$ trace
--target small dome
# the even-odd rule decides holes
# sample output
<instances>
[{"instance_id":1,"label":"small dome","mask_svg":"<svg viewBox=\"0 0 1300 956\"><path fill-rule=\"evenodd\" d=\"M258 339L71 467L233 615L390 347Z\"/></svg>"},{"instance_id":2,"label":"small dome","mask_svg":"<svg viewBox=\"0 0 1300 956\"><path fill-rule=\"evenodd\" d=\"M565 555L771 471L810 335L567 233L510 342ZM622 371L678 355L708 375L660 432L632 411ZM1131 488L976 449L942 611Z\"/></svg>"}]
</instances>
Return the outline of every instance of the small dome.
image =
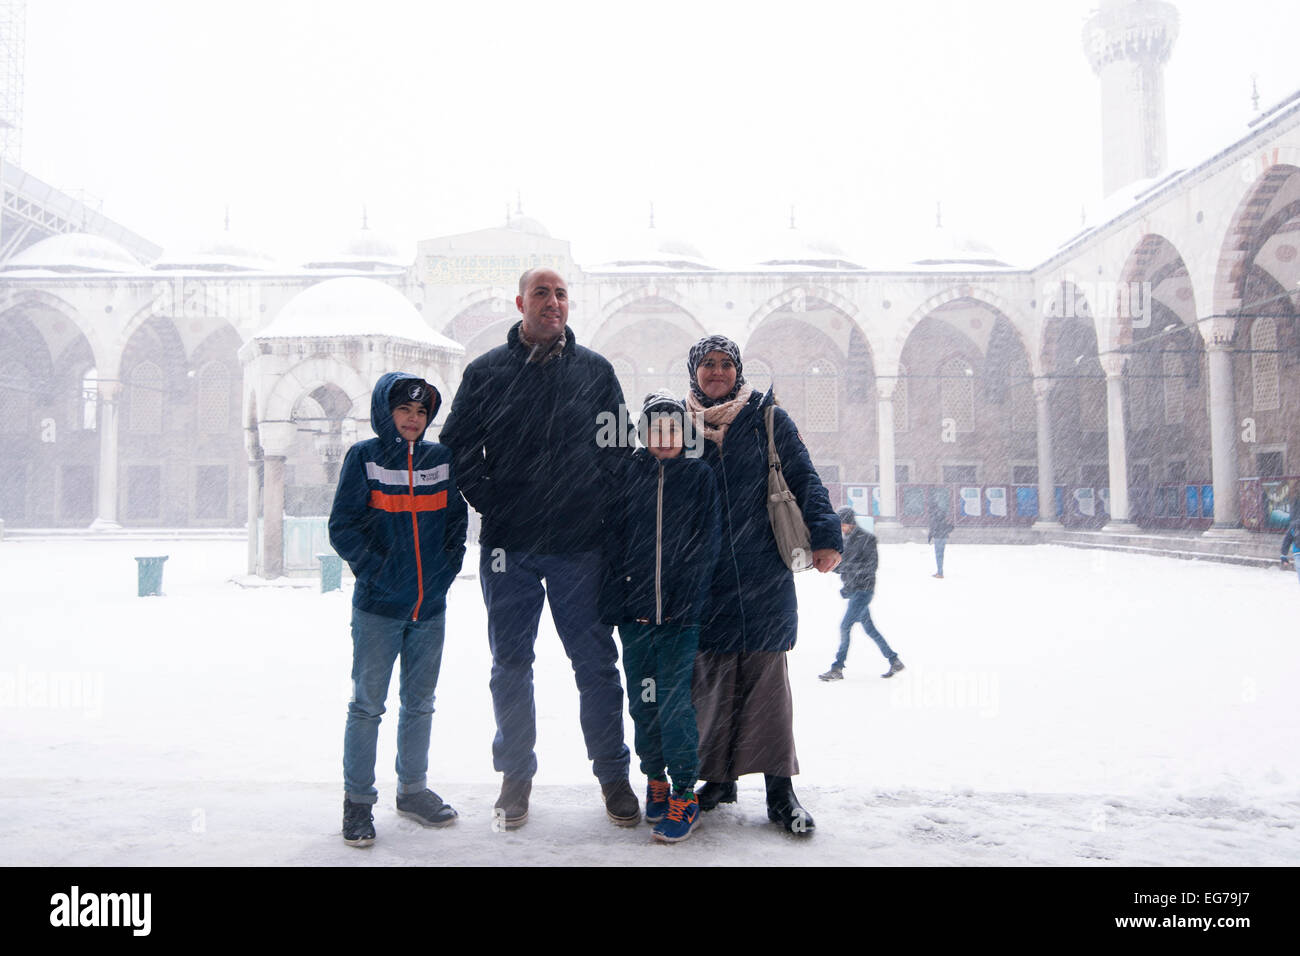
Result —
<instances>
[{"instance_id":1,"label":"small dome","mask_svg":"<svg viewBox=\"0 0 1300 956\"><path fill-rule=\"evenodd\" d=\"M120 245L100 236L84 233L64 233L41 240L15 254L3 266L4 271L29 270L47 270L58 273L108 272L115 273L137 273L143 271L143 264Z\"/></svg>"},{"instance_id":2,"label":"small dome","mask_svg":"<svg viewBox=\"0 0 1300 956\"><path fill-rule=\"evenodd\" d=\"M272 257L227 229L218 233L167 250L153 266L154 270L190 270L232 272L255 271L272 271L276 269L276 263Z\"/></svg>"},{"instance_id":3,"label":"small dome","mask_svg":"<svg viewBox=\"0 0 1300 956\"><path fill-rule=\"evenodd\" d=\"M807 235L795 227L785 229L768 244L759 265L774 267L792 267L823 270L834 269L863 269L861 265L848 259L843 249L836 243L826 238Z\"/></svg>"},{"instance_id":4,"label":"small dome","mask_svg":"<svg viewBox=\"0 0 1300 956\"><path fill-rule=\"evenodd\" d=\"M386 336L414 341L463 352L459 344L433 330L406 297L380 280L362 277L341 277L320 282L293 297L266 328L257 334L256 338L303 338L357 336Z\"/></svg>"},{"instance_id":5,"label":"small dome","mask_svg":"<svg viewBox=\"0 0 1300 956\"><path fill-rule=\"evenodd\" d=\"M398 271L406 269L413 260L413 256L403 256L397 244L365 225L333 250L303 264L308 269L348 269L372 271Z\"/></svg>"},{"instance_id":6,"label":"small dome","mask_svg":"<svg viewBox=\"0 0 1300 956\"><path fill-rule=\"evenodd\" d=\"M930 266L967 266L1004 267L1009 266L991 245L968 234L955 232L939 225L923 241L920 247L922 251L920 256L911 260L912 264Z\"/></svg>"},{"instance_id":7,"label":"small dome","mask_svg":"<svg viewBox=\"0 0 1300 956\"><path fill-rule=\"evenodd\" d=\"M606 267L690 270L713 270L697 247L685 240L660 231L652 226L624 243L620 243L621 248L615 257L601 265Z\"/></svg>"}]
</instances>

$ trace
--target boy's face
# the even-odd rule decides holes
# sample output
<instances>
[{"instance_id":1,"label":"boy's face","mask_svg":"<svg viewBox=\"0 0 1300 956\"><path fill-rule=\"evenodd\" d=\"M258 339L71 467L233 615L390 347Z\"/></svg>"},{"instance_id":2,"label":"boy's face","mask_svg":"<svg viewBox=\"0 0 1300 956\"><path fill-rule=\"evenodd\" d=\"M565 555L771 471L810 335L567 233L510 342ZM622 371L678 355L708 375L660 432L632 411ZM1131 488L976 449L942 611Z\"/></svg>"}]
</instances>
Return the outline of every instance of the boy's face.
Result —
<instances>
[{"instance_id":1,"label":"boy's face","mask_svg":"<svg viewBox=\"0 0 1300 956\"><path fill-rule=\"evenodd\" d=\"M658 459L672 458L680 454L683 447L683 437L680 425L674 418L666 415L652 418L649 423L647 438L649 452Z\"/></svg>"},{"instance_id":2,"label":"boy's face","mask_svg":"<svg viewBox=\"0 0 1300 956\"><path fill-rule=\"evenodd\" d=\"M427 426L427 411L422 403L407 402L394 407L392 414L395 427L406 441L416 441Z\"/></svg>"}]
</instances>

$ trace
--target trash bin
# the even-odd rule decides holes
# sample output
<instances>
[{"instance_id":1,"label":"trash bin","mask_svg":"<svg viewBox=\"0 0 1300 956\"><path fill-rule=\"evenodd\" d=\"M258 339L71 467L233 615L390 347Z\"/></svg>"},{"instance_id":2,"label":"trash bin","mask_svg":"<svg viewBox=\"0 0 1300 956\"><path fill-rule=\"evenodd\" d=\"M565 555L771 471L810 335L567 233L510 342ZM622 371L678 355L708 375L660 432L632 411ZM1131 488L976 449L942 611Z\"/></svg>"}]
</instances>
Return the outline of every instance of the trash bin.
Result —
<instances>
[{"instance_id":1,"label":"trash bin","mask_svg":"<svg viewBox=\"0 0 1300 956\"><path fill-rule=\"evenodd\" d=\"M341 574L342 560L336 553L314 555L320 564L321 586L321 593L341 589Z\"/></svg>"},{"instance_id":2,"label":"trash bin","mask_svg":"<svg viewBox=\"0 0 1300 956\"><path fill-rule=\"evenodd\" d=\"M138 596L162 596L161 588L163 573L163 565L169 556L138 556L134 559L138 562Z\"/></svg>"}]
</instances>

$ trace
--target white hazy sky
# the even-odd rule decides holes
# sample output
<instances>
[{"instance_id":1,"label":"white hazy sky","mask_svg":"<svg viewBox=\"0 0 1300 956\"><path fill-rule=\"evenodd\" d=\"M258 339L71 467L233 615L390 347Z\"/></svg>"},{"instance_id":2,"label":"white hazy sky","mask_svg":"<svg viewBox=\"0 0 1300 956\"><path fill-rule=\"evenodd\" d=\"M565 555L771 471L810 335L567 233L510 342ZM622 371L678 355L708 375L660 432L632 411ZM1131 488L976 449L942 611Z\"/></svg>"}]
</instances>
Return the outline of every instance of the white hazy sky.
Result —
<instances>
[{"instance_id":1,"label":"white hazy sky","mask_svg":"<svg viewBox=\"0 0 1300 956\"><path fill-rule=\"evenodd\" d=\"M374 227L413 254L416 240L500 224L518 190L526 212L572 243L579 263L599 263L645 225L652 200L659 230L689 240L722 265L750 261L787 224L792 203L801 231L833 239L865 263L893 256L915 231L933 225L936 200L942 200L945 225L980 236L1019 264L1032 264L1079 228L1081 206L1100 198L1099 87L1082 53L1081 28L1096 0L910 0L906 2L732 2L574 3L227 0L223 2L35 0L28 4L22 166L55 185L101 198L105 213L163 246L218 230L228 204L234 231L292 262L331 247L358 227L363 203ZM1293 0L1177 0L1182 25L1166 74L1170 155L1178 166L1206 158L1246 131L1253 73L1265 108L1300 87Z\"/></svg>"}]
</instances>

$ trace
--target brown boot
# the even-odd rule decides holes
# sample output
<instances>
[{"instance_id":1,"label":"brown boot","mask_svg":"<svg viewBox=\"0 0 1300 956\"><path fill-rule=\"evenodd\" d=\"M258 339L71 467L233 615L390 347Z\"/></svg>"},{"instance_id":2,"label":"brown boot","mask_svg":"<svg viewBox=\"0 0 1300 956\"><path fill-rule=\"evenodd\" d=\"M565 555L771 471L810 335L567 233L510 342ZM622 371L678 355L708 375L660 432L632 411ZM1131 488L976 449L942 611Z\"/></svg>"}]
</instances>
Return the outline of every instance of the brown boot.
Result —
<instances>
[{"instance_id":1,"label":"brown boot","mask_svg":"<svg viewBox=\"0 0 1300 956\"><path fill-rule=\"evenodd\" d=\"M520 828L527 822L529 797L531 792L531 779L504 777L501 792L494 806L494 828L512 830Z\"/></svg>"},{"instance_id":2,"label":"brown boot","mask_svg":"<svg viewBox=\"0 0 1300 956\"><path fill-rule=\"evenodd\" d=\"M624 827L636 826L641 821L641 808L628 780L624 779L601 785L601 789L609 819L617 825Z\"/></svg>"}]
</instances>

